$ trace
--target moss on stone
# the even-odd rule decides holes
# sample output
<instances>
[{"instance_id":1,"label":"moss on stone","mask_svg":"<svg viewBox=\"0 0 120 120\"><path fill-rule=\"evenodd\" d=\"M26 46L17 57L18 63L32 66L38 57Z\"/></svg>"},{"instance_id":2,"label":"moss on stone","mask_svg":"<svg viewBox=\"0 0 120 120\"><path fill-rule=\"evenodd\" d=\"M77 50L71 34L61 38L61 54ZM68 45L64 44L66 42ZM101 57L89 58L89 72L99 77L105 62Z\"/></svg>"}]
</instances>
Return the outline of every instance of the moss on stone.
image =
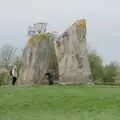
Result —
<instances>
[{"instance_id":1,"label":"moss on stone","mask_svg":"<svg viewBox=\"0 0 120 120\"><path fill-rule=\"evenodd\" d=\"M36 41L37 40L41 40L46 39L48 38L48 34L42 33L38 34L35 36Z\"/></svg>"}]
</instances>

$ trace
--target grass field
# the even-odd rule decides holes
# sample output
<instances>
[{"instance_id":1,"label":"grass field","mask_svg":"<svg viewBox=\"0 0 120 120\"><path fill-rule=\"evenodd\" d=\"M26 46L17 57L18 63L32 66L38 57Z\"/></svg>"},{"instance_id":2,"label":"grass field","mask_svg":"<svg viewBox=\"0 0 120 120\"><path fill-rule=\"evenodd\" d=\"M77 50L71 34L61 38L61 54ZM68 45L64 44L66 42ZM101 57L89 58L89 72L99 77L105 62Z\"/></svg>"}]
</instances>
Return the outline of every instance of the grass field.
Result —
<instances>
[{"instance_id":1,"label":"grass field","mask_svg":"<svg viewBox=\"0 0 120 120\"><path fill-rule=\"evenodd\" d=\"M14 87L11 86L7 87L0 87L0 120L120 120L120 87L98 86L91 87L83 86L34 86L28 87L22 86L18 87L16 86Z\"/></svg>"}]
</instances>

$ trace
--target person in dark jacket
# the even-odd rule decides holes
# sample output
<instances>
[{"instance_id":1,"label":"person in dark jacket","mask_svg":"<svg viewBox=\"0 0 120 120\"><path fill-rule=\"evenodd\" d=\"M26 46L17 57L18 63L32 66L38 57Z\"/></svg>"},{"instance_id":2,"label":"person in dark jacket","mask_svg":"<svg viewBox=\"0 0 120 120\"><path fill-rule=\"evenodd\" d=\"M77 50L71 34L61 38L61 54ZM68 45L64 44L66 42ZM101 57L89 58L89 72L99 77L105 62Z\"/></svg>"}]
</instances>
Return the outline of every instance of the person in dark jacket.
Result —
<instances>
[{"instance_id":1,"label":"person in dark jacket","mask_svg":"<svg viewBox=\"0 0 120 120\"><path fill-rule=\"evenodd\" d=\"M53 75L49 72L48 71L45 75L48 77L49 85L53 85L54 83L53 79Z\"/></svg>"}]
</instances>

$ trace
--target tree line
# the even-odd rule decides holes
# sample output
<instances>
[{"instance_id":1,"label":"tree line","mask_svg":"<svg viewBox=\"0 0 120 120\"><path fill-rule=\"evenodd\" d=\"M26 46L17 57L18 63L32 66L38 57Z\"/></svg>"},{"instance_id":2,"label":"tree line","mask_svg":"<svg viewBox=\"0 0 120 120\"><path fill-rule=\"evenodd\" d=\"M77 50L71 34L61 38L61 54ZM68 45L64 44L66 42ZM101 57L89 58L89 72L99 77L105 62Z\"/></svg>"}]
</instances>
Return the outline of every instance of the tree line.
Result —
<instances>
[{"instance_id":1,"label":"tree line","mask_svg":"<svg viewBox=\"0 0 120 120\"><path fill-rule=\"evenodd\" d=\"M89 61L92 75L93 82L97 83L110 84L119 84L120 78L120 66L118 62L114 61L109 62L108 64L104 64L102 59L98 54L98 53L94 51L90 51L88 54Z\"/></svg>"}]
</instances>

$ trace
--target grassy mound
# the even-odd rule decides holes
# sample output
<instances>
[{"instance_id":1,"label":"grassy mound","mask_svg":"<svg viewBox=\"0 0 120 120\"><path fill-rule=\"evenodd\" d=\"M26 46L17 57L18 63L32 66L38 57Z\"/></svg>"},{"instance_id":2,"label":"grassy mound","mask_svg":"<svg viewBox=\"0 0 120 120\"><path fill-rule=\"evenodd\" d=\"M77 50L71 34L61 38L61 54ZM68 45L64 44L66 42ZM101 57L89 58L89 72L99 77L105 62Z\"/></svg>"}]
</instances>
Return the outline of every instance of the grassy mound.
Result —
<instances>
[{"instance_id":1,"label":"grassy mound","mask_svg":"<svg viewBox=\"0 0 120 120\"><path fill-rule=\"evenodd\" d=\"M7 72L0 72L0 85L5 85L9 84L11 77L10 79L10 74Z\"/></svg>"},{"instance_id":2,"label":"grassy mound","mask_svg":"<svg viewBox=\"0 0 120 120\"><path fill-rule=\"evenodd\" d=\"M111 87L107 86L107 87L102 86L98 87L94 86L95 87L79 86L52 86L54 87L48 86L39 86L23 87L25 86L18 87L14 86L16 87L1 87L0 90L0 120L52 120L119 120L120 118L120 114L119 116L120 110L120 88L118 87Z\"/></svg>"}]
</instances>

